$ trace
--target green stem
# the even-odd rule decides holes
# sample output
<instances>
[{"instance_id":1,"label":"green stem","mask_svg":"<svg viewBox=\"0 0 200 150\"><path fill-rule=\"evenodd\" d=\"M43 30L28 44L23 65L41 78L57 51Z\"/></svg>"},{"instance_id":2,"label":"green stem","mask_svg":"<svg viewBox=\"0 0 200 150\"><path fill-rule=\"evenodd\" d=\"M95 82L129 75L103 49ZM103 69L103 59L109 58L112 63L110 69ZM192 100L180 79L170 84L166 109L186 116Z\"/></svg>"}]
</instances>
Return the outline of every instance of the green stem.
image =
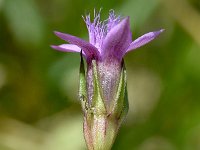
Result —
<instances>
[{"instance_id":1,"label":"green stem","mask_svg":"<svg viewBox=\"0 0 200 150\"><path fill-rule=\"evenodd\" d=\"M84 131L86 143L89 150L109 150L111 149L116 137L118 130L118 126L113 118L111 118L105 115L99 115L97 116L93 115L92 123L91 121L90 124L86 123L84 124L88 126L83 128L87 130L84 130Z\"/></svg>"}]
</instances>

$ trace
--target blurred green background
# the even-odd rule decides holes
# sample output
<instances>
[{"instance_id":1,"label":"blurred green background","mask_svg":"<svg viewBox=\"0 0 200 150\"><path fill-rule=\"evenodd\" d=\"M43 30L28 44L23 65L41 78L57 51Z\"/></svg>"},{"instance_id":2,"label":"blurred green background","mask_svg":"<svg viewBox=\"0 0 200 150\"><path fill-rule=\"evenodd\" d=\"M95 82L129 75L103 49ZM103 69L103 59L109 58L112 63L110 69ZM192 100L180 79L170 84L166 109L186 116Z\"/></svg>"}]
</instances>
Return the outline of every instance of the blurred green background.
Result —
<instances>
[{"instance_id":1,"label":"blurred green background","mask_svg":"<svg viewBox=\"0 0 200 150\"><path fill-rule=\"evenodd\" d=\"M166 29L162 35L151 43L135 51L128 54L125 58L126 66L128 74L128 87L130 107L128 116L119 133L119 135L112 150L200 150L200 0L100 0L7 0L0 0L0 150L86 150L82 132L82 114L80 105L77 96L79 63L80 59L78 54L64 53L52 50L49 45L54 44L60 44L64 42L52 34L55 30L75 35L85 39L89 38L88 37L86 28L81 16L89 12L93 12L94 8L98 9L102 7L102 19L106 18L110 9L114 9L116 13L125 16L130 16L131 20L131 27L134 39L144 33L162 28Z\"/></svg>"}]
</instances>

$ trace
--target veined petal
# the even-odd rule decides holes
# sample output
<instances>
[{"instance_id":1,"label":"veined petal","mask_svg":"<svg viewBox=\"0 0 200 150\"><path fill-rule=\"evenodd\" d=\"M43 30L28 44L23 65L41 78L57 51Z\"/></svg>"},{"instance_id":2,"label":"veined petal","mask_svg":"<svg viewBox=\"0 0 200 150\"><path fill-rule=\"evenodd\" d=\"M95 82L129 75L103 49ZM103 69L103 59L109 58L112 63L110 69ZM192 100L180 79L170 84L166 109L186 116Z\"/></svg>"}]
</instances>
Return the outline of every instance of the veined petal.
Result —
<instances>
[{"instance_id":1,"label":"veined petal","mask_svg":"<svg viewBox=\"0 0 200 150\"><path fill-rule=\"evenodd\" d=\"M126 51L130 44L132 40L129 22L129 17L126 17L119 23L110 30L107 34L103 42L102 50L104 59L105 58L108 57L115 57L121 60Z\"/></svg>"},{"instance_id":2,"label":"veined petal","mask_svg":"<svg viewBox=\"0 0 200 150\"><path fill-rule=\"evenodd\" d=\"M98 51L97 48L88 42L79 38L78 37L63 33L59 32L55 32L56 35L62 39L72 44L76 45L81 48L84 52L87 58L95 57L98 58L100 56Z\"/></svg>"},{"instance_id":3,"label":"veined petal","mask_svg":"<svg viewBox=\"0 0 200 150\"><path fill-rule=\"evenodd\" d=\"M63 44L59 45L58 46L56 45L51 45L52 48L58 50L58 51L67 52L78 52L78 54L81 50L82 49L77 46L73 44ZM83 54L85 55L84 52Z\"/></svg>"},{"instance_id":4,"label":"veined petal","mask_svg":"<svg viewBox=\"0 0 200 150\"><path fill-rule=\"evenodd\" d=\"M148 43L154 39L161 33L165 30L164 29L160 29L162 30L147 33L141 36L132 42L126 52L128 52L132 50L136 49Z\"/></svg>"}]
</instances>

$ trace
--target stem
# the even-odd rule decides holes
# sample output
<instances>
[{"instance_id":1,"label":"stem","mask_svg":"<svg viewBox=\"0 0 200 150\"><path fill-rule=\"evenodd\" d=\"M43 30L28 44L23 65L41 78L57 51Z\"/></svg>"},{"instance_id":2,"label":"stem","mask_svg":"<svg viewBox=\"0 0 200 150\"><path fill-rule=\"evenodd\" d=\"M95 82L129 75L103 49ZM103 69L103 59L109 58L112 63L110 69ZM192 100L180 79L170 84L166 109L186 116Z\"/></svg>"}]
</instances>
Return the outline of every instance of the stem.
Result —
<instances>
[{"instance_id":1,"label":"stem","mask_svg":"<svg viewBox=\"0 0 200 150\"><path fill-rule=\"evenodd\" d=\"M116 137L118 130L118 126L115 120L105 115L96 116L94 115L93 114L92 121L90 120L89 122L85 119L86 122L84 122L84 134L88 149L89 150L109 150L111 149ZM90 124L88 123L91 122Z\"/></svg>"}]
</instances>

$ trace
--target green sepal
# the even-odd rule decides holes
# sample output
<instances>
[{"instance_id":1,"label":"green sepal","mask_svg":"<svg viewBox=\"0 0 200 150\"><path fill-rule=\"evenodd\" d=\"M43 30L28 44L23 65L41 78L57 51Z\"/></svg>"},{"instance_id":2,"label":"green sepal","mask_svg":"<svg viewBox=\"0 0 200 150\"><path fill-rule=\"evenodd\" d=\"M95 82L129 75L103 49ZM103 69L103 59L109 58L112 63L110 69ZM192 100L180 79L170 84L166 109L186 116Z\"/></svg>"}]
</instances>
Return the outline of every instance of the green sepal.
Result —
<instances>
[{"instance_id":1,"label":"green sepal","mask_svg":"<svg viewBox=\"0 0 200 150\"><path fill-rule=\"evenodd\" d=\"M115 98L112 111L111 114L116 117L119 121L121 123L123 121L126 116L128 112L129 106L128 102L127 87L126 70L125 65L123 60L122 62L122 66L120 76L119 82L116 95Z\"/></svg>"},{"instance_id":2,"label":"green sepal","mask_svg":"<svg viewBox=\"0 0 200 150\"><path fill-rule=\"evenodd\" d=\"M84 112L87 108L87 97L86 86L86 82L85 71L84 62L82 54L82 49L80 54L81 58L80 64L79 77L79 98L81 102L81 105Z\"/></svg>"},{"instance_id":3,"label":"green sepal","mask_svg":"<svg viewBox=\"0 0 200 150\"><path fill-rule=\"evenodd\" d=\"M99 83L100 80L99 79L97 67L96 60L92 60L93 77L94 90L93 93L94 93L92 103L92 108L94 108L94 111L95 115L98 115L96 116L106 114L106 108L104 102L102 98L102 93L101 93L102 91L100 86Z\"/></svg>"}]
</instances>

